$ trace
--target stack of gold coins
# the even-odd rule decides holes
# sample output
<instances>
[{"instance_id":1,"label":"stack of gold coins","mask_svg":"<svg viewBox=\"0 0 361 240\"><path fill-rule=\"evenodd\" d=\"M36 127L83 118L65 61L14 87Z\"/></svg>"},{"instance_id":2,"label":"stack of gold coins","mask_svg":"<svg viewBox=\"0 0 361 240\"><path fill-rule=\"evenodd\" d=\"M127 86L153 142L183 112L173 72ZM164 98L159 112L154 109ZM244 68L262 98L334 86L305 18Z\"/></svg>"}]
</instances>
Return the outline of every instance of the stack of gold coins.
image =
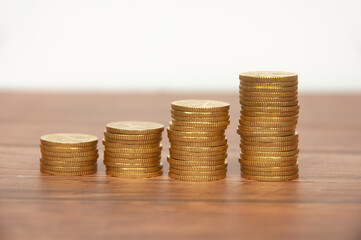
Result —
<instances>
[{"instance_id":1,"label":"stack of gold coins","mask_svg":"<svg viewBox=\"0 0 361 240\"><path fill-rule=\"evenodd\" d=\"M227 165L226 161L228 144L225 134L225 130L229 124L229 104L224 102L209 100L181 100L172 102L171 106L172 108L171 112L172 120L169 125L168 131L168 135L170 142L168 161L170 165L169 176L175 179L187 181L209 181L226 178Z\"/></svg>"},{"instance_id":2,"label":"stack of gold coins","mask_svg":"<svg viewBox=\"0 0 361 240\"><path fill-rule=\"evenodd\" d=\"M98 139L94 136L85 134L63 133L56 134L43 135L40 139L40 149L41 153L40 162L40 171L43 173L52 175L75 176L92 174L97 171L97 164L98 152L97 147Z\"/></svg>"},{"instance_id":3,"label":"stack of gold coins","mask_svg":"<svg viewBox=\"0 0 361 240\"><path fill-rule=\"evenodd\" d=\"M162 147L160 143L162 138L162 132L164 131L164 127L162 124L150 122L132 121L123 121L121 122L114 122L106 125L103 142L105 148L104 153L104 163L106 166L106 174L114 177L127 178L148 178L162 175L163 171L162 170L161 155Z\"/></svg>"},{"instance_id":4,"label":"stack of gold coins","mask_svg":"<svg viewBox=\"0 0 361 240\"><path fill-rule=\"evenodd\" d=\"M238 132L241 137L241 154L240 159L242 176L248 179L263 181L285 181L298 178L298 172L299 172L297 160L299 151L298 144L298 134L296 131L299 110L298 97L298 75L293 73L272 71L270 72L248 72L239 74L240 82L240 95L241 111Z\"/></svg>"}]
</instances>

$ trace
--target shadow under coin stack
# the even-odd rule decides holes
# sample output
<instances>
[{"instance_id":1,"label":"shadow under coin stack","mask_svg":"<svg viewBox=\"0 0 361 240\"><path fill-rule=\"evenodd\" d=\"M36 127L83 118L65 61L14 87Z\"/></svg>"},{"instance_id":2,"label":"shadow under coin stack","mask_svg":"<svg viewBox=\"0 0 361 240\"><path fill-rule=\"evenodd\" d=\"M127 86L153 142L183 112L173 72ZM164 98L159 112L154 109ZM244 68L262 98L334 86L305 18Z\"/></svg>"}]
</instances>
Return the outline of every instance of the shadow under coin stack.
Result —
<instances>
[{"instance_id":1,"label":"shadow under coin stack","mask_svg":"<svg viewBox=\"0 0 361 240\"><path fill-rule=\"evenodd\" d=\"M161 155L162 147L160 143L162 138L162 133L164 130L164 125L157 123L133 121L124 121L122 122L115 122L107 124L103 142L105 147L104 154L104 163L106 166L106 174L114 177L139 179L140 178L148 178L162 175L163 171L162 170Z\"/></svg>"},{"instance_id":2,"label":"shadow under coin stack","mask_svg":"<svg viewBox=\"0 0 361 240\"><path fill-rule=\"evenodd\" d=\"M97 163L98 153L97 146L98 140L95 136L83 134L63 133L53 134L45 135L40 138L40 149L41 153L40 164L40 171L45 174L68 176L75 176L92 174L97 171Z\"/></svg>"},{"instance_id":3,"label":"shadow under coin stack","mask_svg":"<svg viewBox=\"0 0 361 240\"><path fill-rule=\"evenodd\" d=\"M238 132L241 136L241 154L240 159L242 176L248 179L262 181L285 181L298 178L298 165L297 160L299 151L298 146L298 133L295 132L298 119L299 108L298 99L298 75L293 73L283 72L247 72L239 74L240 82L240 95L241 111Z\"/></svg>"},{"instance_id":4,"label":"shadow under coin stack","mask_svg":"<svg viewBox=\"0 0 361 240\"><path fill-rule=\"evenodd\" d=\"M226 159L228 146L225 131L229 123L229 104L224 102L209 100L181 100L172 102L171 107L172 122L170 124L168 129L168 135L170 142L168 161L170 165L169 176L175 179L187 181L209 181L221 179L226 177L227 167Z\"/></svg>"}]
</instances>

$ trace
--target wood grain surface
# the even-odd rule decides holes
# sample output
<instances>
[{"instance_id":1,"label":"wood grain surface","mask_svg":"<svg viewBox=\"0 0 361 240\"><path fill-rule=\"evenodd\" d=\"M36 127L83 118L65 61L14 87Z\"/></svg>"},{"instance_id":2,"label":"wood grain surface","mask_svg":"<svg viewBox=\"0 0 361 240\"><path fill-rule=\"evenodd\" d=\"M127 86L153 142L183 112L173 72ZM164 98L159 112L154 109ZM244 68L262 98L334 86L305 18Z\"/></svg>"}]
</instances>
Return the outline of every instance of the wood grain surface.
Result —
<instances>
[{"instance_id":1,"label":"wood grain surface","mask_svg":"<svg viewBox=\"0 0 361 240\"><path fill-rule=\"evenodd\" d=\"M300 178L295 181L279 183L265 183L245 180L240 177L240 167L237 159L239 155L239 136L235 133L240 109L237 94L141 94L57 94L3 93L0 97L0 239L173 239L328 239L356 240L361 238L361 95L300 95L301 110L298 128L300 135ZM143 180L127 180L105 176L101 153L98 174L79 177L59 177L43 175L39 171L39 137L44 134L60 132L76 132L93 134L101 138L107 122L126 120L142 120L159 122L168 125L170 118L170 101L193 98L222 100L231 103L231 124L226 132L229 139L228 175L225 180L205 183L192 183L173 180L167 177L168 165L166 161L168 142L165 134L162 142L164 146L163 155L165 174L161 177ZM100 141L99 150L103 149Z\"/></svg>"}]
</instances>

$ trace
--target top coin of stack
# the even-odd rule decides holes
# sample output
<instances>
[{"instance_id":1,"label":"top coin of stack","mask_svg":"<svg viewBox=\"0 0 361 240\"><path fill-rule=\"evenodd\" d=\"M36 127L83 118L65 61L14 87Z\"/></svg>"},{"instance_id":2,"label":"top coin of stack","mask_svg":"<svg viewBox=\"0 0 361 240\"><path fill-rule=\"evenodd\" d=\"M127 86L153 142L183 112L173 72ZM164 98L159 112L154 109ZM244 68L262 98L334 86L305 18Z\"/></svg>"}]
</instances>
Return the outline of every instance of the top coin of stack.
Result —
<instances>
[{"instance_id":1,"label":"top coin of stack","mask_svg":"<svg viewBox=\"0 0 361 240\"><path fill-rule=\"evenodd\" d=\"M298 165L297 160L299 151L298 146L298 133L295 132L298 119L299 108L298 99L298 75L293 73L283 72L263 72L248 72L239 74L240 82L240 95L241 111L238 132L241 136L241 154L240 159L242 176L249 179L261 181L284 181L294 179L298 177Z\"/></svg>"},{"instance_id":2,"label":"top coin of stack","mask_svg":"<svg viewBox=\"0 0 361 240\"><path fill-rule=\"evenodd\" d=\"M94 136L85 134L63 133L56 134L51 134L40 137L40 149L41 153L40 162L40 171L45 174L71 176L91 174L97 172L97 162L98 154L97 145L98 139Z\"/></svg>"},{"instance_id":3,"label":"top coin of stack","mask_svg":"<svg viewBox=\"0 0 361 240\"><path fill-rule=\"evenodd\" d=\"M162 138L162 132L164 131L164 127L162 124L150 122L130 121L123 121L121 122L114 122L106 125L106 130L104 133L103 143L105 147L104 154L104 163L106 166L106 173L111 176L125 178L144 178L162 175L161 153L162 149L160 142Z\"/></svg>"},{"instance_id":4,"label":"top coin of stack","mask_svg":"<svg viewBox=\"0 0 361 240\"><path fill-rule=\"evenodd\" d=\"M220 179L226 177L227 165L225 161L227 154L227 150L228 146L225 131L229 123L229 104L224 102L209 100L182 100L172 102L171 106L172 108L171 112L172 120L167 130L171 146L170 145L168 160L170 167L169 176L178 180L191 181L208 181Z\"/></svg>"}]
</instances>

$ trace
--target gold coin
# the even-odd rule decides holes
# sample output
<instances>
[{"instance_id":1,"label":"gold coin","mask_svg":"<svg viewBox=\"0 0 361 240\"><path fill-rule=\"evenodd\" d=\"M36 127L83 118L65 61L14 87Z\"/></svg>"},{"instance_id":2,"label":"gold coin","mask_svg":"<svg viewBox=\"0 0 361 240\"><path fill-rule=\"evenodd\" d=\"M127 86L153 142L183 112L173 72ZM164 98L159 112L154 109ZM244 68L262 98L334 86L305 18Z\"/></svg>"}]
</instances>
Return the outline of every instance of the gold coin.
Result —
<instances>
[{"instance_id":1,"label":"gold coin","mask_svg":"<svg viewBox=\"0 0 361 240\"><path fill-rule=\"evenodd\" d=\"M130 144L126 144L118 143L108 142L104 140L103 139L103 144L105 147L116 148L126 148L139 149L143 149L156 148L161 146L159 142L148 144L133 144L135 145Z\"/></svg>"},{"instance_id":2,"label":"gold coin","mask_svg":"<svg viewBox=\"0 0 361 240\"><path fill-rule=\"evenodd\" d=\"M210 171L202 171L204 172L196 171L190 171L175 169L171 167L169 168L169 172L179 175L186 176L215 176L223 174L226 174L227 170L227 169L218 170Z\"/></svg>"},{"instance_id":3,"label":"gold coin","mask_svg":"<svg viewBox=\"0 0 361 240\"><path fill-rule=\"evenodd\" d=\"M266 97L250 96L245 93L244 94L240 94L240 100L248 101L253 102L286 102L298 100L298 96L297 95L293 96L285 97Z\"/></svg>"},{"instance_id":4,"label":"gold coin","mask_svg":"<svg viewBox=\"0 0 361 240\"><path fill-rule=\"evenodd\" d=\"M149 178L153 177L160 176L163 174L163 171L152 172L142 173L123 173L110 171L106 170L106 174L111 176L114 177L124 178L131 179Z\"/></svg>"},{"instance_id":5,"label":"gold coin","mask_svg":"<svg viewBox=\"0 0 361 240\"><path fill-rule=\"evenodd\" d=\"M298 171L298 167L296 170L282 171L277 171L273 172L269 171L253 171L242 168L241 171L243 173L248 175L257 176L288 176L297 174L299 170Z\"/></svg>"},{"instance_id":6,"label":"gold coin","mask_svg":"<svg viewBox=\"0 0 361 240\"><path fill-rule=\"evenodd\" d=\"M152 122L136 121L123 121L121 122L116 122L108 123L106 126L106 131L110 133L120 134L137 135L158 134L162 133L165 127L161 124Z\"/></svg>"},{"instance_id":7,"label":"gold coin","mask_svg":"<svg viewBox=\"0 0 361 240\"><path fill-rule=\"evenodd\" d=\"M160 134L147 134L143 135L131 134L133 135L117 134L111 133L104 131L104 136L111 139L120 140L134 140L132 141L141 140L159 139L160 139L162 135Z\"/></svg>"},{"instance_id":8,"label":"gold coin","mask_svg":"<svg viewBox=\"0 0 361 240\"><path fill-rule=\"evenodd\" d=\"M73 171L69 172L57 171L53 171L45 169L40 168L40 172L46 174L50 175L63 176L80 176L93 174L97 172L97 170L96 168L91 170L83 171Z\"/></svg>"},{"instance_id":9,"label":"gold coin","mask_svg":"<svg viewBox=\"0 0 361 240\"><path fill-rule=\"evenodd\" d=\"M299 111L281 112L258 112L250 111L240 110L241 116L252 117L288 117L293 117L298 116Z\"/></svg>"},{"instance_id":10,"label":"gold coin","mask_svg":"<svg viewBox=\"0 0 361 240\"><path fill-rule=\"evenodd\" d=\"M277 161L273 162L269 161L256 161L250 160L252 161L241 159L238 161L240 162L242 166L262 167L282 167L291 166L297 164L297 158L296 160L286 161Z\"/></svg>"},{"instance_id":11,"label":"gold coin","mask_svg":"<svg viewBox=\"0 0 361 240\"><path fill-rule=\"evenodd\" d=\"M158 153L162 151L162 146L158 146L160 147L152 148L141 148L137 149L133 148L117 148L105 147L105 150L110 152L119 153L133 154L133 153L137 154L146 153Z\"/></svg>"},{"instance_id":12,"label":"gold coin","mask_svg":"<svg viewBox=\"0 0 361 240\"><path fill-rule=\"evenodd\" d=\"M185 150L181 150L173 148L169 148L169 151L170 155L186 156L201 157L212 157L216 156L223 155L227 154L227 150L221 151L202 152L192 152Z\"/></svg>"},{"instance_id":13,"label":"gold coin","mask_svg":"<svg viewBox=\"0 0 361 240\"><path fill-rule=\"evenodd\" d=\"M238 130L248 132L252 132L255 134L259 134L276 132L280 132L295 131L297 127L297 125L286 126L276 127L252 127L239 124L238 125Z\"/></svg>"},{"instance_id":14,"label":"gold coin","mask_svg":"<svg viewBox=\"0 0 361 240\"><path fill-rule=\"evenodd\" d=\"M92 170L97 168L97 164L85 166L64 166L58 166L46 165L42 163L40 163L40 168L43 169L53 171L61 171L65 172L76 171L87 171Z\"/></svg>"},{"instance_id":15,"label":"gold coin","mask_svg":"<svg viewBox=\"0 0 361 240\"><path fill-rule=\"evenodd\" d=\"M247 141L243 141L243 138L241 141L242 146L243 145L253 146L270 147L281 147L285 146L296 145L298 144L298 140L291 141L269 142L263 142Z\"/></svg>"},{"instance_id":16,"label":"gold coin","mask_svg":"<svg viewBox=\"0 0 361 240\"><path fill-rule=\"evenodd\" d=\"M295 149L294 149L286 151L261 151L251 150L242 149L241 152L243 154L258 157L288 157L296 155L299 153L299 149L297 148Z\"/></svg>"},{"instance_id":17,"label":"gold coin","mask_svg":"<svg viewBox=\"0 0 361 240\"><path fill-rule=\"evenodd\" d=\"M287 131L294 130L296 129L296 125L287 126L277 127L253 127L241 125L240 126L239 124L238 129L248 131L252 131L260 133L265 132L283 132Z\"/></svg>"},{"instance_id":18,"label":"gold coin","mask_svg":"<svg viewBox=\"0 0 361 240\"><path fill-rule=\"evenodd\" d=\"M241 121L258 122L266 123L270 122L274 123L272 122L293 122L298 120L298 115L289 117L250 117L242 115L241 115L240 119Z\"/></svg>"},{"instance_id":19,"label":"gold coin","mask_svg":"<svg viewBox=\"0 0 361 240\"><path fill-rule=\"evenodd\" d=\"M104 157L104 161L115 163L117 163L122 164L120 163L129 164L134 164L151 163L158 162L161 160L161 156L160 155L156 157L146 158L120 158L110 157L105 155Z\"/></svg>"},{"instance_id":20,"label":"gold coin","mask_svg":"<svg viewBox=\"0 0 361 240\"><path fill-rule=\"evenodd\" d=\"M295 155L299 153L299 149L292 150L288 151L280 152L266 152L254 151L242 149L242 153L247 155L258 156L275 157L286 157Z\"/></svg>"},{"instance_id":21,"label":"gold coin","mask_svg":"<svg viewBox=\"0 0 361 240\"><path fill-rule=\"evenodd\" d=\"M169 172L169 177L173 178L177 180L186 181L199 182L212 181L222 179L226 177L226 174L223 174L215 176L185 176L179 175Z\"/></svg>"},{"instance_id":22,"label":"gold coin","mask_svg":"<svg viewBox=\"0 0 361 240\"><path fill-rule=\"evenodd\" d=\"M140 163L126 163L116 162L108 161L104 160L103 162L107 167L124 168L140 168L153 167L158 166L162 163L160 161Z\"/></svg>"},{"instance_id":23,"label":"gold coin","mask_svg":"<svg viewBox=\"0 0 361 240\"><path fill-rule=\"evenodd\" d=\"M267 98L271 97L275 97L279 98L284 97L293 97L298 96L298 91L288 92L269 92L261 91L253 92L245 91L241 89L239 91L240 96L255 97L267 97Z\"/></svg>"},{"instance_id":24,"label":"gold coin","mask_svg":"<svg viewBox=\"0 0 361 240\"><path fill-rule=\"evenodd\" d=\"M223 132L223 134L216 136L198 136L189 134L187 135L169 135L168 137L170 142L181 142L196 143L194 144L200 143L204 143L209 142L207 143L223 141L226 139L227 139L225 134Z\"/></svg>"},{"instance_id":25,"label":"gold coin","mask_svg":"<svg viewBox=\"0 0 361 240\"><path fill-rule=\"evenodd\" d=\"M240 144L240 148L241 148L243 152L243 150L249 151L266 152L285 152L297 149L298 148L298 144L291 145L287 146L276 146L272 147L266 146L254 146L244 145Z\"/></svg>"},{"instance_id":26,"label":"gold coin","mask_svg":"<svg viewBox=\"0 0 361 240\"><path fill-rule=\"evenodd\" d=\"M243 105L241 106L242 110L246 111L259 112L292 112L297 111L300 109L300 105L284 107L251 107Z\"/></svg>"},{"instance_id":27,"label":"gold coin","mask_svg":"<svg viewBox=\"0 0 361 240\"><path fill-rule=\"evenodd\" d=\"M228 111L231 104L224 102L212 100L179 100L171 103L171 106L173 110L183 111L190 112L221 112Z\"/></svg>"},{"instance_id":28,"label":"gold coin","mask_svg":"<svg viewBox=\"0 0 361 240\"><path fill-rule=\"evenodd\" d=\"M77 157L62 157L52 156L44 154L42 154L42 159L44 159L48 161L53 161L70 162L82 162L95 161L97 160L99 156L98 154L89 156Z\"/></svg>"},{"instance_id":29,"label":"gold coin","mask_svg":"<svg viewBox=\"0 0 361 240\"><path fill-rule=\"evenodd\" d=\"M242 153L241 152L241 156L240 154L242 160L254 161L269 162L283 162L297 160L298 156L298 154L297 154L290 156L258 156L250 155Z\"/></svg>"},{"instance_id":30,"label":"gold coin","mask_svg":"<svg viewBox=\"0 0 361 240\"><path fill-rule=\"evenodd\" d=\"M73 157L84 157L93 156L98 154L98 150L94 150L85 152L56 152L48 151L41 149L40 151L42 155L58 157L62 157L66 158Z\"/></svg>"},{"instance_id":31,"label":"gold coin","mask_svg":"<svg viewBox=\"0 0 361 240\"><path fill-rule=\"evenodd\" d=\"M281 172L292 171L297 170L298 172L298 164L294 164L294 165L279 167L257 167L253 166L241 165L241 168L247 170L261 172Z\"/></svg>"},{"instance_id":32,"label":"gold coin","mask_svg":"<svg viewBox=\"0 0 361 240\"><path fill-rule=\"evenodd\" d=\"M171 109L171 115L182 117L199 118L210 118L223 117L227 117L229 116L229 112L228 111L214 112L193 112L179 111Z\"/></svg>"},{"instance_id":33,"label":"gold coin","mask_svg":"<svg viewBox=\"0 0 361 240\"><path fill-rule=\"evenodd\" d=\"M207 123L216 122L225 122L223 121L229 122L230 117L229 115L227 116L207 118L201 118L187 117L183 117L172 114L171 116L173 120L174 119L178 121L195 122L209 122Z\"/></svg>"},{"instance_id":34,"label":"gold coin","mask_svg":"<svg viewBox=\"0 0 361 240\"><path fill-rule=\"evenodd\" d=\"M173 149L171 150L185 151L193 153L194 152L219 152L226 151L228 149L228 145L226 144L227 145L212 147L195 147L181 146L177 146L177 145L170 147Z\"/></svg>"},{"instance_id":35,"label":"gold coin","mask_svg":"<svg viewBox=\"0 0 361 240\"><path fill-rule=\"evenodd\" d=\"M248 92L293 92L298 91L298 86L286 87L281 87L273 86L275 87L263 86L256 86L250 87L242 85L241 84L239 88L241 91Z\"/></svg>"},{"instance_id":36,"label":"gold coin","mask_svg":"<svg viewBox=\"0 0 361 240\"><path fill-rule=\"evenodd\" d=\"M85 147L90 146L97 145L98 139L97 137L90 135L85 134L69 133L58 133L56 134L52 134L44 135L40 137L40 143L43 145L57 147Z\"/></svg>"},{"instance_id":37,"label":"gold coin","mask_svg":"<svg viewBox=\"0 0 361 240\"><path fill-rule=\"evenodd\" d=\"M202 156L195 155L197 156L191 155L183 155L171 153L168 157L170 157L177 160L188 161L197 161L202 162L207 161L211 162L212 161L217 161L221 162L220 164L224 162L224 161L227 157L227 154L218 155L210 156L206 156L200 155Z\"/></svg>"},{"instance_id":38,"label":"gold coin","mask_svg":"<svg viewBox=\"0 0 361 240\"><path fill-rule=\"evenodd\" d=\"M298 75L294 73L289 72L277 71L254 71L252 72L248 72L240 73L239 75L239 79L243 81L256 82L291 82L298 81Z\"/></svg>"},{"instance_id":39,"label":"gold coin","mask_svg":"<svg viewBox=\"0 0 361 240\"><path fill-rule=\"evenodd\" d=\"M194 132L204 132L221 131L226 131L224 130L228 127L226 126L220 126L214 127L216 126L202 127L195 127L185 126L175 125L171 123L169 123L169 128L172 130L177 131Z\"/></svg>"},{"instance_id":40,"label":"gold coin","mask_svg":"<svg viewBox=\"0 0 361 240\"><path fill-rule=\"evenodd\" d=\"M180 170L189 171L198 172L211 171L222 170L226 169L228 164L226 163L222 163L224 164L209 166L204 166L180 165L170 164L171 168Z\"/></svg>"},{"instance_id":41,"label":"gold coin","mask_svg":"<svg viewBox=\"0 0 361 240\"><path fill-rule=\"evenodd\" d=\"M258 102L250 101L240 100L240 104L245 105L243 106L256 107L290 107L298 105L298 100L283 102Z\"/></svg>"},{"instance_id":42,"label":"gold coin","mask_svg":"<svg viewBox=\"0 0 361 240\"><path fill-rule=\"evenodd\" d=\"M249 81L245 81L241 80L240 83L241 86L252 87L270 87L268 88L276 87L280 88L281 87L293 87L298 85L298 81L294 81L280 82L265 82Z\"/></svg>"},{"instance_id":43,"label":"gold coin","mask_svg":"<svg viewBox=\"0 0 361 240\"><path fill-rule=\"evenodd\" d=\"M106 150L104 150L104 156L115 158L128 158L132 159L137 158L150 158L157 157L161 155L161 152L149 153L124 153L110 152Z\"/></svg>"},{"instance_id":44,"label":"gold coin","mask_svg":"<svg viewBox=\"0 0 361 240\"><path fill-rule=\"evenodd\" d=\"M121 167L115 167L107 166L107 171L109 171L119 173L150 173L157 172L163 169L163 165L161 164L157 166L147 167L127 167L129 168Z\"/></svg>"},{"instance_id":45,"label":"gold coin","mask_svg":"<svg viewBox=\"0 0 361 240\"><path fill-rule=\"evenodd\" d=\"M97 146L95 145L87 147L79 147L75 148L71 147L60 147L48 146L40 144L39 147L43 150L54 152L83 152L95 150L97 149Z\"/></svg>"},{"instance_id":46,"label":"gold coin","mask_svg":"<svg viewBox=\"0 0 361 240\"><path fill-rule=\"evenodd\" d=\"M97 163L97 160L85 161L51 161L41 158L40 157L40 162L46 165L55 166L72 167L77 167L93 165Z\"/></svg>"},{"instance_id":47,"label":"gold coin","mask_svg":"<svg viewBox=\"0 0 361 240\"><path fill-rule=\"evenodd\" d=\"M227 143L227 139L222 139L224 140L209 142L192 142L178 141L170 140L171 146L171 147L176 146L196 147L216 147L224 145L228 144Z\"/></svg>"},{"instance_id":48,"label":"gold coin","mask_svg":"<svg viewBox=\"0 0 361 240\"><path fill-rule=\"evenodd\" d=\"M226 127L228 126L230 122L229 121L215 122L196 122L180 121L173 119L172 120L172 125L179 126L197 127L203 128L222 127Z\"/></svg>"},{"instance_id":49,"label":"gold coin","mask_svg":"<svg viewBox=\"0 0 361 240\"><path fill-rule=\"evenodd\" d=\"M225 137L225 130L216 131L198 132L188 132L171 130L169 127L167 128L168 136L177 137L184 137L199 138L218 137Z\"/></svg>"},{"instance_id":50,"label":"gold coin","mask_svg":"<svg viewBox=\"0 0 361 240\"><path fill-rule=\"evenodd\" d=\"M298 121L296 120L297 121L279 122L254 122L242 120L240 120L239 123L241 126L254 127L271 128L275 128L292 126L296 126Z\"/></svg>"},{"instance_id":51,"label":"gold coin","mask_svg":"<svg viewBox=\"0 0 361 240\"><path fill-rule=\"evenodd\" d=\"M281 132L262 132L248 131L242 130L242 131L238 129L237 132L239 134L240 134L242 138L247 137L281 137L286 136L293 135L297 132L294 130L287 131Z\"/></svg>"},{"instance_id":52,"label":"gold coin","mask_svg":"<svg viewBox=\"0 0 361 240\"><path fill-rule=\"evenodd\" d=\"M175 136L177 137L171 136L169 136L169 141L172 143L180 142L187 143L192 143L196 144L203 143L211 143L223 141L226 139L225 135L220 135L222 136L214 137L181 137Z\"/></svg>"},{"instance_id":53,"label":"gold coin","mask_svg":"<svg viewBox=\"0 0 361 240\"><path fill-rule=\"evenodd\" d=\"M220 141L225 139L225 135L224 134L222 135L210 137L194 137L190 136L186 137L176 136L168 134L169 140L172 141L192 142L211 142Z\"/></svg>"},{"instance_id":54,"label":"gold coin","mask_svg":"<svg viewBox=\"0 0 361 240\"><path fill-rule=\"evenodd\" d=\"M142 140L128 140L116 139L105 136L104 135L104 140L108 143L118 144L135 145L156 144L155 143L159 144L161 142L162 138L162 137L156 139Z\"/></svg>"},{"instance_id":55,"label":"gold coin","mask_svg":"<svg viewBox=\"0 0 361 240\"><path fill-rule=\"evenodd\" d=\"M172 157L168 156L167 159L168 163L172 166L172 165L179 166L215 166L223 164L225 164L225 158L218 160L205 160L207 159L199 160L185 160L175 159Z\"/></svg>"},{"instance_id":56,"label":"gold coin","mask_svg":"<svg viewBox=\"0 0 361 240\"><path fill-rule=\"evenodd\" d=\"M288 136L274 137L276 136L262 137L248 137L244 136L243 135L242 140L246 141L261 142L269 142L267 143L278 142L294 141L298 141L299 137L299 135L300 134L296 133Z\"/></svg>"},{"instance_id":57,"label":"gold coin","mask_svg":"<svg viewBox=\"0 0 361 240\"><path fill-rule=\"evenodd\" d=\"M250 180L264 181L267 182L274 182L287 181L296 179L300 176L299 175L298 173L293 175L287 176L257 176L249 175L242 173L241 176Z\"/></svg>"}]
</instances>

